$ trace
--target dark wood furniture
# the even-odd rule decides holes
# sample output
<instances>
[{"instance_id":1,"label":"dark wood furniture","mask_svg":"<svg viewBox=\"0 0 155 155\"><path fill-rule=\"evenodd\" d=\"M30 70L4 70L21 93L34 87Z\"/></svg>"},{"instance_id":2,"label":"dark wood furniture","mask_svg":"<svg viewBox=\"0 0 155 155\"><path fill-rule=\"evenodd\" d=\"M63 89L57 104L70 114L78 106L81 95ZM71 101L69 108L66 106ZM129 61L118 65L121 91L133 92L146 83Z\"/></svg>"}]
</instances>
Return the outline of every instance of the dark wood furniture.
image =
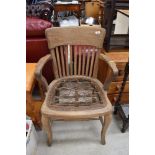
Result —
<instances>
[{"instance_id":1,"label":"dark wood furniture","mask_svg":"<svg viewBox=\"0 0 155 155\"><path fill-rule=\"evenodd\" d=\"M129 125L129 115L128 113L127 115L123 109L122 105L120 103L122 96L123 90L125 89L126 81L128 80L129 72L129 62L127 62L125 67L125 71L123 72L125 72L123 80L119 93L119 95L116 101L114 108L114 114L119 114L119 115L121 118L123 122L123 125L121 131L122 132L124 133L125 132ZM127 110L129 111L129 107L126 108L128 108Z\"/></svg>"},{"instance_id":2,"label":"dark wood furniture","mask_svg":"<svg viewBox=\"0 0 155 155\"><path fill-rule=\"evenodd\" d=\"M80 25L80 21L81 11L81 3L77 3L79 4L54 4L54 13L55 19L57 22L58 12L65 11L73 11L77 13L77 17L79 21L79 25Z\"/></svg>"},{"instance_id":3,"label":"dark wood furniture","mask_svg":"<svg viewBox=\"0 0 155 155\"><path fill-rule=\"evenodd\" d=\"M114 105L116 101L117 97L118 99L120 89L123 81L125 66L128 61L128 59L129 55L128 50L122 49L120 50L110 50L110 52L106 53L108 52L103 51L109 58L115 62L118 69L118 76L114 79L110 85L108 92L108 97L112 104ZM105 63L100 61L99 67L98 78L102 83L104 83L106 74L103 74L103 72L109 73L108 72L108 68ZM123 104L128 103L129 101L129 80L127 80L125 86L124 90L123 90L121 99L120 103Z\"/></svg>"},{"instance_id":4,"label":"dark wood furniture","mask_svg":"<svg viewBox=\"0 0 155 155\"><path fill-rule=\"evenodd\" d=\"M66 27L64 28L50 28L46 30L46 34L48 42L48 46L50 50L51 54L44 57L38 62L36 70L36 77L38 81L46 90L46 97L41 109L42 117L42 124L48 138L48 145L51 145L52 141L52 136L50 120L53 121L56 119L71 120L76 120L80 119L84 120L89 118L96 117L100 120L102 124L101 137L101 143L105 145L105 135L111 120L111 116L112 108L111 104L107 96L107 91L112 80L117 75L118 71L114 62L109 59L106 55L100 53L102 49L103 40L104 40L105 31L103 28L85 27ZM52 58L53 61L53 67L56 79L48 85L45 79L42 75L42 69L45 63ZM97 81L98 63L99 59L105 62L109 67L110 71L103 85L98 79Z\"/></svg>"},{"instance_id":5,"label":"dark wood furniture","mask_svg":"<svg viewBox=\"0 0 155 155\"><path fill-rule=\"evenodd\" d=\"M116 52L106 53L107 56L109 57L115 62L118 69L118 74L117 78L114 79L116 80L113 80L109 88L108 92L108 96L110 100L113 103L111 104L115 104L117 97L118 99L120 89L121 89L122 82L124 77L125 72L125 68L126 64L128 61L129 53L127 52L129 50L126 50L126 52L123 52L124 50L121 51L121 50L112 50L114 51ZM123 93L122 91L121 103L124 104L129 102L129 80L127 80L125 85L124 88ZM120 52L117 52L115 51L119 51Z\"/></svg>"},{"instance_id":6,"label":"dark wood furniture","mask_svg":"<svg viewBox=\"0 0 155 155\"><path fill-rule=\"evenodd\" d=\"M129 0L105 0L104 15L104 19L102 25L106 30L106 34L104 43L104 47L107 52L111 49L118 48L128 48L129 46L129 34L112 34L113 26L113 20L114 20L116 16L117 10L128 10L129 8Z\"/></svg>"}]
</instances>

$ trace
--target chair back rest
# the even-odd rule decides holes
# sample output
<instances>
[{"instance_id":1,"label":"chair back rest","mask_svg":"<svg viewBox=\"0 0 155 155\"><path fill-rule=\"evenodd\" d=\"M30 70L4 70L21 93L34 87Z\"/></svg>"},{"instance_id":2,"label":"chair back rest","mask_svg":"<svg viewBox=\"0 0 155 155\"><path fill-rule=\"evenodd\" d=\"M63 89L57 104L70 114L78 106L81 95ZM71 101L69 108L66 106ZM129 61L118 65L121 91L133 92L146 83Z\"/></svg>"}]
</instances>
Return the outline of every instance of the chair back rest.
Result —
<instances>
[{"instance_id":1,"label":"chair back rest","mask_svg":"<svg viewBox=\"0 0 155 155\"><path fill-rule=\"evenodd\" d=\"M53 60L53 67L54 73L56 78L73 75L82 75L86 76L95 77L97 76L98 66L98 60L100 52L102 48L105 35L105 29L101 28L87 27L64 27L58 28L54 27L56 28L50 28L46 29L45 33L48 41L48 46L50 50Z\"/></svg>"}]
</instances>

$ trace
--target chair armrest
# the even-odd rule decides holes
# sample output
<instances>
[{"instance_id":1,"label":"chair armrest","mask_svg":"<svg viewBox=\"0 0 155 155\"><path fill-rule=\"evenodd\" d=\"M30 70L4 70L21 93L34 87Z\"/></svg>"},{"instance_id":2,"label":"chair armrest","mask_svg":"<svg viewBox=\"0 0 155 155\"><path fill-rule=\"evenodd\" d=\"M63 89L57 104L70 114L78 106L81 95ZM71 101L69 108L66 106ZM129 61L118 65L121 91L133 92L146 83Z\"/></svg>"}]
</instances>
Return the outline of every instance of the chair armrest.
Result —
<instances>
[{"instance_id":1,"label":"chair armrest","mask_svg":"<svg viewBox=\"0 0 155 155\"><path fill-rule=\"evenodd\" d=\"M103 54L100 54L99 58L105 62L106 62L110 70L109 70L108 74L104 83L104 90L106 90L107 91L110 85L110 84L114 78L116 78L118 74L118 70L114 61L113 62L110 58Z\"/></svg>"},{"instance_id":2,"label":"chair armrest","mask_svg":"<svg viewBox=\"0 0 155 155\"><path fill-rule=\"evenodd\" d=\"M46 93L48 89L48 84L46 79L42 74L42 70L46 63L50 60L52 60L52 58L50 54L47 54L47 55L43 57L38 61L35 72L35 76L38 82L39 82L39 86L41 87L41 90L43 94L42 93L43 97L45 95L45 91Z\"/></svg>"}]
</instances>

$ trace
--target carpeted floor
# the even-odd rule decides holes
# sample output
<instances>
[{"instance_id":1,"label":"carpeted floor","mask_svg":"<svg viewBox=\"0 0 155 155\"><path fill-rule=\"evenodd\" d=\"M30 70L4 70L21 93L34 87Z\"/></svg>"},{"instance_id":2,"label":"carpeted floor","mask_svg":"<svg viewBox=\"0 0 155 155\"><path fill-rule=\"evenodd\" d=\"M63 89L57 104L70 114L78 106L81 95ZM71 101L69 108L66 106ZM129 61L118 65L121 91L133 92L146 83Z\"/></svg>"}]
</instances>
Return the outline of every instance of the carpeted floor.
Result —
<instances>
[{"instance_id":1,"label":"carpeted floor","mask_svg":"<svg viewBox=\"0 0 155 155\"><path fill-rule=\"evenodd\" d=\"M107 133L107 141L106 139L107 144L105 145L101 145L100 143L100 139L101 125L100 121L95 120L91 121L86 121L66 122L58 121L53 123L53 142L51 147L48 147L46 143L46 136L44 132L42 131L38 131L39 139L36 155L128 155L129 153L129 133L127 129L126 133L121 133L120 130L122 123L120 119L116 116L113 116L113 119L110 127Z\"/></svg>"}]
</instances>

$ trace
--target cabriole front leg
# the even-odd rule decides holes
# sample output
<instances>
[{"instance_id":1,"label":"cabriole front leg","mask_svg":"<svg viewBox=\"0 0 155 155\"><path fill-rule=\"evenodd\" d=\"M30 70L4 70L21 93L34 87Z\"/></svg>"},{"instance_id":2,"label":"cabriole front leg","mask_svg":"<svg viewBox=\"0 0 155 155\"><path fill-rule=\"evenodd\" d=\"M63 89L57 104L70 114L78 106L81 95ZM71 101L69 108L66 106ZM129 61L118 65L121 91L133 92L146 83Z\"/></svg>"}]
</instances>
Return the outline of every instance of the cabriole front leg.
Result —
<instances>
[{"instance_id":1,"label":"cabriole front leg","mask_svg":"<svg viewBox=\"0 0 155 155\"><path fill-rule=\"evenodd\" d=\"M42 116L42 120L41 118L43 130L46 132L48 140L47 142L49 147L50 145L51 147L52 141L52 130L51 132L52 129L51 128L50 119L47 117L43 115Z\"/></svg>"},{"instance_id":2,"label":"cabriole front leg","mask_svg":"<svg viewBox=\"0 0 155 155\"><path fill-rule=\"evenodd\" d=\"M104 146L106 143L105 136L108 128L111 122L112 118L112 114L110 113L111 114L107 114L105 115L100 117L101 122L102 124L101 137L101 142ZM103 121L104 119L104 123Z\"/></svg>"}]
</instances>

